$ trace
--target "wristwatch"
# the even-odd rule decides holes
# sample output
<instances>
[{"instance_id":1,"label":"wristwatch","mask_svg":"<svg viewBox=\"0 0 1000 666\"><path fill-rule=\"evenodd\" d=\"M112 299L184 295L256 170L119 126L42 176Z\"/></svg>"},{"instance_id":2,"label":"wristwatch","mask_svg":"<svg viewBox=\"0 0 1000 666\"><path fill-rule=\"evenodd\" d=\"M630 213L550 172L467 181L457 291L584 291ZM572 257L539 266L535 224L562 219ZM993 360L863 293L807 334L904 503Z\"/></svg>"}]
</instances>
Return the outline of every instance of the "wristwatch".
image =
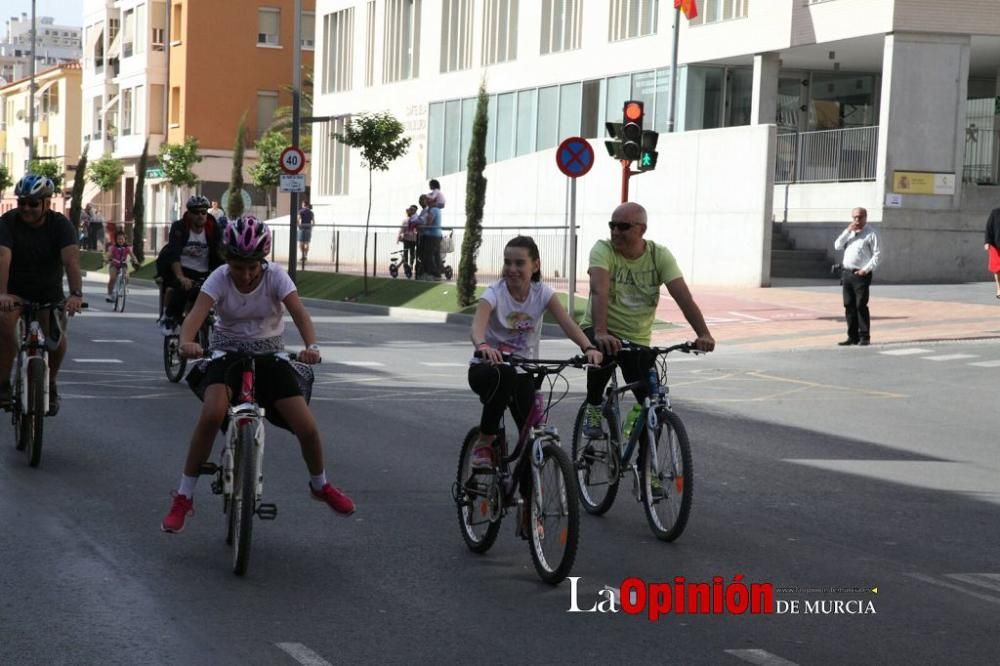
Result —
<instances>
[{"instance_id":1,"label":"wristwatch","mask_svg":"<svg viewBox=\"0 0 1000 666\"><path fill-rule=\"evenodd\" d=\"M81 290L70 290L70 296L81 298L83 297L83 294Z\"/></svg>"},{"instance_id":2,"label":"wristwatch","mask_svg":"<svg viewBox=\"0 0 1000 666\"><path fill-rule=\"evenodd\" d=\"M307 350L319 352L320 348L318 344L315 343L307 345Z\"/></svg>"}]
</instances>

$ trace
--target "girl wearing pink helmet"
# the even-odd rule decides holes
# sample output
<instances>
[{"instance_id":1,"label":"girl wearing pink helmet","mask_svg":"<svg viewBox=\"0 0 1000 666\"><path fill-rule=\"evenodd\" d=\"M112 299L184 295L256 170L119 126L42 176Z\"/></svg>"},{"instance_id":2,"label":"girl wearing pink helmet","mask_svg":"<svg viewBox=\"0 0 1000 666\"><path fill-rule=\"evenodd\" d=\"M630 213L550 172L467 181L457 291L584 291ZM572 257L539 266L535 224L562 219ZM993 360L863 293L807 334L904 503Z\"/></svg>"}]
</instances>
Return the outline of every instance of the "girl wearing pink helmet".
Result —
<instances>
[{"instance_id":1,"label":"girl wearing pink helmet","mask_svg":"<svg viewBox=\"0 0 1000 666\"><path fill-rule=\"evenodd\" d=\"M202 285L201 292L180 331L180 353L187 358L202 358L203 349L194 338L212 308L216 311L216 322L210 343L213 350L260 353L283 351L284 311L289 313L307 348L298 353L298 361L308 364L319 363L320 355L315 329L291 279L283 269L266 261L271 248L271 233L268 227L251 215L230 222L223 231L221 251L227 262L212 272ZM313 498L324 502L340 515L350 515L356 507L347 495L327 481L324 466L322 445L317 425L300 388L295 368L288 361L263 356L256 361L255 394L268 419L293 432L298 439L310 476L310 491ZM234 377L239 390L239 373L231 373L227 385L227 369L235 361L220 357L206 363L200 371L189 374L188 381L199 395L203 395L203 409L192 436L181 481L169 512L160 524L164 532L181 532L187 516L193 512L193 494L201 465L208 459L216 436L226 416Z\"/></svg>"}]
</instances>

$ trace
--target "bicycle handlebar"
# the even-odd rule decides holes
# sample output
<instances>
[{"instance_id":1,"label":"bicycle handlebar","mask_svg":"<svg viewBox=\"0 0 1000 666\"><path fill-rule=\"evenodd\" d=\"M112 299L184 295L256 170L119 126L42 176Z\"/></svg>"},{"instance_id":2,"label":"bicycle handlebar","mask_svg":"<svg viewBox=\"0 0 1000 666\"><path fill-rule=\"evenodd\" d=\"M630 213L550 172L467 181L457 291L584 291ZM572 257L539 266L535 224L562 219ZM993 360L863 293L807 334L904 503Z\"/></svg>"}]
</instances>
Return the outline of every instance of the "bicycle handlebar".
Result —
<instances>
[{"instance_id":1,"label":"bicycle handlebar","mask_svg":"<svg viewBox=\"0 0 1000 666\"><path fill-rule=\"evenodd\" d=\"M257 352L240 352L220 350L203 350L202 357L212 360L223 358L227 356L236 356L245 359L252 359L276 357L287 357L288 360L295 361L298 357L297 353L285 351Z\"/></svg>"},{"instance_id":2,"label":"bicycle handlebar","mask_svg":"<svg viewBox=\"0 0 1000 666\"><path fill-rule=\"evenodd\" d=\"M568 367L584 368L592 366L585 356L579 355L566 359L539 359L522 357L502 351L503 364L522 368L532 374L556 374ZM475 358L483 358L482 352L478 350L473 353Z\"/></svg>"}]
</instances>

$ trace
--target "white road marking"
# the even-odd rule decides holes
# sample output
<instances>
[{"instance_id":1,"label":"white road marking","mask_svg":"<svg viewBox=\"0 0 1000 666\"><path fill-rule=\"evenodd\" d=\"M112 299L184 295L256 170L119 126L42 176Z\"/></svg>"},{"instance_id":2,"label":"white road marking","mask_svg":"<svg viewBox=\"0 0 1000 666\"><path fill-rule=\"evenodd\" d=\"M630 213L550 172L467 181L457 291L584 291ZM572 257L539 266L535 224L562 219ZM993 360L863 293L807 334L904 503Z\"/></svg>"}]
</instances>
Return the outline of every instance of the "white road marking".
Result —
<instances>
[{"instance_id":1,"label":"white road marking","mask_svg":"<svg viewBox=\"0 0 1000 666\"><path fill-rule=\"evenodd\" d=\"M80 358L74 359L74 361L78 363L107 363L120 364L124 362L120 359Z\"/></svg>"},{"instance_id":2,"label":"white road marking","mask_svg":"<svg viewBox=\"0 0 1000 666\"><path fill-rule=\"evenodd\" d=\"M958 353L956 354L950 354L920 357L925 360L940 361L950 361L971 358L975 358L979 355Z\"/></svg>"},{"instance_id":3,"label":"white road marking","mask_svg":"<svg viewBox=\"0 0 1000 666\"><path fill-rule=\"evenodd\" d=\"M92 342L95 343L132 343L135 341L128 339L93 339Z\"/></svg>"},{"instance_id":4,"label":"white road marking","mask_svg":"<svg viewBox=\"0 0 1000 666\"><path fill-rule=\"evenodd\" d=\"M790 661L761 649L731 649L724 652L744 661L761 666L797 666L796 662Z\"/></svg>"},{"instance_id":5,"label":"white road marking","mask_svg":"<svg viewBox=\"0 0 1000 666\"><path fill-rule=\"evenodd\" d=\"M421 365L431 367L466 367L469 365L466 363L442 362L420 362Z\"/></svg>"},{"instance_id":6,"label":"white road marking","mask_svg":"<svg viewBox=\"0 0 1000 666\"><path fill-rule=\"evenodd\" d=\"M1000 597L980 593L955 584L940 580L931 576L919 573L907 573L908 576L924 582L954 590L979 599L988 602L1000 605Z\"/></svg>"},{"instance_id":7,"label":"white road marking","mask_svg":"<svg viewBox=\"0 0 1000 666\"><path fill-rule=\"evenodd\" d=\"M350 366L357 367L384 367L385 363L374 361L332 361L337 364Z\"/></svg>"},{"instance_id":8,"label":"white road marking","mask_svg":"<svg viewBox=\"0 0 1000 666\"><path fill-rule=\"evenodd\" d=\"M289 655L299 663L305 666L332 666L332 664L324 659L319 655L301 643L277 643L276 646Z\"/></svg>"},{"instance_id":9,"label":"white road marking","mask_svg":"<svg viewBox=\"0 0 1000 666\"><path fill-rule=\"evenodd\" d=\"M893 349L881 351L879 353L884 355L899 356L919 354L929 353L933 350L921 348L905 348L901 349Z\"/></svg>"},{"instance_id":10,"label":"white road marking","mask_svg":"<svg viewBox=\"0 0 1000 666\"><path fill-rule=\"evenodd\" d=\"M947 574L946 577L956 580L1000 592L1000 574L991 573L963 574Z\"/></svg>"},{"instance_id":11,"label":"white road marking","mask_svg":"<svg viewBox=\"0 0 1000 666\"><path fill-rule=\"evenodd\" d=\"M735 316L744 318L750 321L762 322L766 322L771 320L763 318L748 314L740 312L730 311L728 314Z\"/></svg>"},{"instance_id":12,"label":"white road marking","mask_svg":"<svg viewBox=\"0 0 1000 666\"><path fill-rule=\"evenodd\" d=\"M994 360L990 361L973 362L968 364L968 365L976 367L982 367L987 368L1000 367L1000 360Z\"/></svg>"}]
</instances>

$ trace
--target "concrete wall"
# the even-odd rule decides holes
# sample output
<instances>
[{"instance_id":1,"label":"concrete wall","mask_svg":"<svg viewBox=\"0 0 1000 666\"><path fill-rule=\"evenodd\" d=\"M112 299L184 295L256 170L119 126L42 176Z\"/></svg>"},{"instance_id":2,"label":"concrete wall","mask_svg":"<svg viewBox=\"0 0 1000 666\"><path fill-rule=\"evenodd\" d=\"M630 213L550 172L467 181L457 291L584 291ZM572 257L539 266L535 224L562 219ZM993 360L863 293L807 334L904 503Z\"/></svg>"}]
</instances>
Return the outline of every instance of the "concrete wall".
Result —
<instances>
[{"instance_id":1,"label":"concrete wall","mask_svg":"<svg viewBox=\"0 0 1000 666\"><path fill-rule=\"evenodd\" d=\"M882 202L880 196L880 189L874 181L862 182L792 184L778 184L774 186L773 205L774 221L779 222L785 221L785 206L787 190L787 221L792 222L811 222L820 223L843 220L845 224L849 221L851 209L857 206L865 207L869 212L869 221L882 221Z\"/></svg>"}]
</instances>

